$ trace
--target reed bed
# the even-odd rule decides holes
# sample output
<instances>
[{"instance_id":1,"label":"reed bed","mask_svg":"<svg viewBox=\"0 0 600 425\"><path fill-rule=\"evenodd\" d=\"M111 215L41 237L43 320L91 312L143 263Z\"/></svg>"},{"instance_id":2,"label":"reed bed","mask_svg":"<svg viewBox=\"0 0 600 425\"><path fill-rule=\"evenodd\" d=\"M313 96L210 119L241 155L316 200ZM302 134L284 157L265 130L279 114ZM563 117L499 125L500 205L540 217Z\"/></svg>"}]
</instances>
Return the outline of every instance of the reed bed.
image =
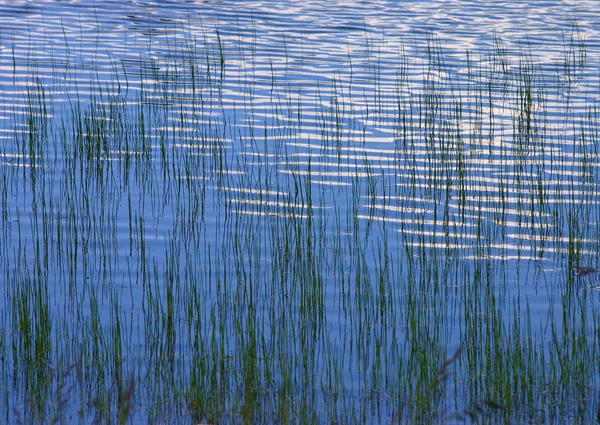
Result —
<instances>
[{"instance_id":1,"label":"reed bed","mask_svg":"<svg viewBox=\"0 0 600 425\"><path fill-rule=\"evenodd\" d=\"M51 60L13 53L0 59L14 74L2 82L5 116L0 154L1 231L0 372L2 418L10 423L517 423L591 423L598 413L598 296L593 275L580 280L570 272L570 264L598 264L599 207L597 86L584 41L575 27L551 65L540 60L533 45L510 51L498 34L487 51L467 51L462 58L448 58L440 40L429 34L425 50L408 45L386 52L365 32L362 55L341 51L333 67L299 40L274 39L276 50L261 52L255 29L207 29L199 40L178 27L157 37L163 49L126 58L101 57L87 69L78 69L72 49Z\"/></svg>"}]
</instances>

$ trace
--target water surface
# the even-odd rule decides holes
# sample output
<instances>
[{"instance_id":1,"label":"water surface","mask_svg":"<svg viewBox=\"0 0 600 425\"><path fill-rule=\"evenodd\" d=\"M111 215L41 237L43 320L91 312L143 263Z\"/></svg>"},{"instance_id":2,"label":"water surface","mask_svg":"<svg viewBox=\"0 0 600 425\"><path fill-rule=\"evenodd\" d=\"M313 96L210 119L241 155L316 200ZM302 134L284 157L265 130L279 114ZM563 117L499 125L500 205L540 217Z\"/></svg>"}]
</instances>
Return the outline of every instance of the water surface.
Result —
<instances>
[{"instance_id":1,"label":"water surface","mask_svg":"<svg viewBox=\"0 0 600 425\"><path fill-rule=\"evenodd\" d=\"M0 348L3 416L10 421L61 418L65 423L115 421L129 412L131 422L323 422L396 423L474 421L590 422L598 408L597 277L573 277L570 264L599 265L598 123L598 3L590 1L276 2L80 2L25 2L0 5L0 182L2 211Z\"/></svg>"}]
</instances>

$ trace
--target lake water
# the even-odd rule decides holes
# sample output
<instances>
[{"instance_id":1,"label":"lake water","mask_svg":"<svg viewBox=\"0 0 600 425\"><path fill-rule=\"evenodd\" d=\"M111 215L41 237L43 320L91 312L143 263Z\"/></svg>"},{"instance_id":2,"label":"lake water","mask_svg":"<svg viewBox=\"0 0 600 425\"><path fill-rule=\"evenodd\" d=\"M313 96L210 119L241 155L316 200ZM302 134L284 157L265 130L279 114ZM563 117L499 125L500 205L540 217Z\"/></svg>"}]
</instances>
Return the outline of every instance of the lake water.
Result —
<instances>
[{"instance_id":1,"label":"lake water","mask_svg":"<svg viewBox=\"0 0 600 425\"><path fill-rule=\"evenodd\" d=\"M599 276L575 276L571 265L600 266L600 188L599 183L600 3L593 1L263 1L151 2L29 1L0 3L0 292L0 408L7 422L130 423L482 423L494 422L591 423L599 410Z\"/></svg>"}]
</instances>

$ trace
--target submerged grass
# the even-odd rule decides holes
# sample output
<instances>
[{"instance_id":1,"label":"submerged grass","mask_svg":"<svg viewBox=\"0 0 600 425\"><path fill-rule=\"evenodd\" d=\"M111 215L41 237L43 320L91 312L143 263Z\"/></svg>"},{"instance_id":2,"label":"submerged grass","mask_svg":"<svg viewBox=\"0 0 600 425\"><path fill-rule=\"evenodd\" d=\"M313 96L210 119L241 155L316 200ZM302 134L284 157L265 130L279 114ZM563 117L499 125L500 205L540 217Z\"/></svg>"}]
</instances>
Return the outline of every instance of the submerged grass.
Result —
<instances>
[{"instance_id":1,"label":"submerged grass","mask_svg":"<svg viewBox=\"0 0 600 425\"><path fill-rule=\"evenodd\" d=\"M489 51L466 53L466 60L449 60L436 37L428 37L425 51L401 47L391 56L375 49L368 33L364 57L348 53L329 76L312 71L319 58L285 37L276 56L261 52L255 29L232 32L208 29L199 40L176 28L160 37L166 48L140 57L98 63L90 73L48 71L13 53L14 75L15 103L5 128L12 136L1 149L2 243L0 263L5 282L0 315L1 410L6 421L28 423L89 422L308 423L406 423L589 422L595 418L598 370L597 297L569 274L570 263L598 262L598 117L594 103L575 101L588 81L586 45L575 28L554 68L539 62L534 47L511 52L497 34ZM290 63L301 58L305 68L292 70Z\"/></svg>"}]
</instances>

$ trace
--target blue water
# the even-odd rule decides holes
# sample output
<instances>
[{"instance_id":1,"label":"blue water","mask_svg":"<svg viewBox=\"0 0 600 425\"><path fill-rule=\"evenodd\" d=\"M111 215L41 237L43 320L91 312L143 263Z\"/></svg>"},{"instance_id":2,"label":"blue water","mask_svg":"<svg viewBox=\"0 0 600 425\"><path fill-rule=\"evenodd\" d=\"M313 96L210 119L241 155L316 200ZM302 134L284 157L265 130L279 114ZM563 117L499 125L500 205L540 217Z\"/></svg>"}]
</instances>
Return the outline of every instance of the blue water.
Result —
<instances>
[{"instance_id":1,"label":"blue water","mask_svg":"<svg viewBox=\"0 0 600 425\"><path fill-rule=\"evenodd\" d=\"M243 359L243 326L252 327L252 312L265 341L288 342L290 358L305 356L309 364L292 369L298 391L318 388L315 403L322 403L320 422L337 417L328 409L344 411L350 419L390 423L408 385L394 367L414 353L417 340L448 357L472 338L471 315L480 316L483 329L492 304L507 328L553 355L552 334L573 328L589 330L589 352L596 353L597 278L572 279L569 264L600 265L597 117L600 5L596 1L208 2L81 2L20 2L0 5L0 168L2 174L1 315L6 378L15 359L8 347L19 338L12 309L16 286L40 280L47 285L55 331L54 353L69 352L65 340L82 340L95 313L108 334L114 329L113 302L118 298L124 332L126 367L144 376L151 369L154 345L174 343L182 388L194 365L189 341L211 341L212 335L228 335L224 358ZM152 311L152 296L165 301L172 290L177 303L177 343L163 337L163 311ZM344 394L338 400L326 389L334 367L321 359L335 359L341 365ZM469 393L457 382L448 410L468 405ZM17 396L2 399L3 412L25 404L8 382L2 389ZM142 401L134 420L161 417ZM388 383L380 383L373 364L383 357ZM494 301L468 298L487 284ZM407 305L417 297L431 302L413 315ZM299 346L299 335L314 331L314 346ZM142 127L118 127L120 113ZM597 390L597 369L592 367L587 389ZM199 309L198 323L189 323L185 311ZM312 387L301 381L306 370L314 370ZM385 293L392 307L379 311ZM308 287L318 287L316 300L309 297ZM595 413L593 405L584 409L589 420ZM213 326L217 314L224 328ZM409 324L414 319L422 336ZM458 382L470 373L460 371Z\"/></svg>"}]
</instances>

